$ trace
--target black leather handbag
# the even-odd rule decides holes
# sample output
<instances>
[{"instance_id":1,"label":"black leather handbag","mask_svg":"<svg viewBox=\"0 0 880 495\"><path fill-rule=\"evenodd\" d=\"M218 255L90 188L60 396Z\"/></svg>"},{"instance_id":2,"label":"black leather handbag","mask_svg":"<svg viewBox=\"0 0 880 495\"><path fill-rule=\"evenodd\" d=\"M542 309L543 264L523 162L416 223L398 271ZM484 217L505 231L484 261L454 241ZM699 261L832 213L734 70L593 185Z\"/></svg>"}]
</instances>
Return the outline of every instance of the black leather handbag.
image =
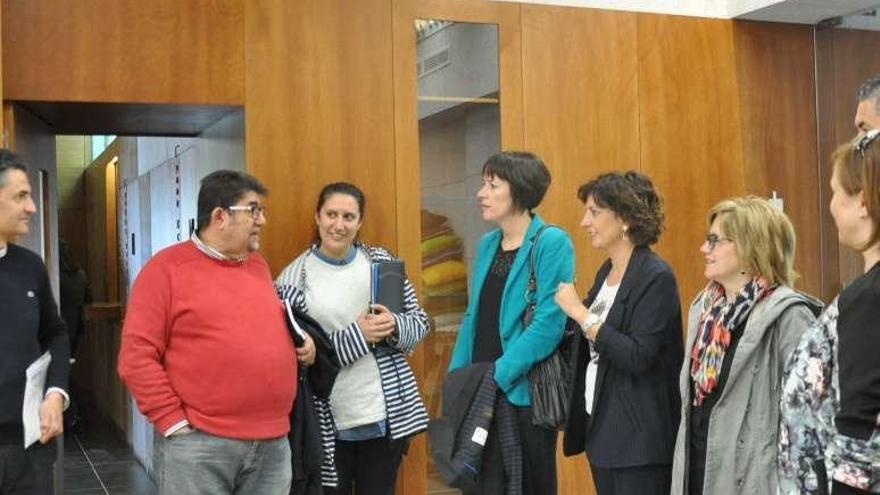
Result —
<instances>
[{"instance_id":1,"label":"black leather handbag","mask_svg":"<svg viewBox=\"0 0 880 495\"><path fill-rule=\"evenodd\" d=\"M568 401L573 372L569 358L575 343L576 333L565 327L563 337L557 348L545 359L535 364L529 372L529 379L532 413L532 425L552 430L564 429L568 411ZM532 323L535 309L535 292L537 291L535 249L541 233L547 228L556 226L548 224L541 227L535 235L530 252L529 279L526 297L528 302L522 317L523 324L527 327Z\"/></svg>"}]
</instances>

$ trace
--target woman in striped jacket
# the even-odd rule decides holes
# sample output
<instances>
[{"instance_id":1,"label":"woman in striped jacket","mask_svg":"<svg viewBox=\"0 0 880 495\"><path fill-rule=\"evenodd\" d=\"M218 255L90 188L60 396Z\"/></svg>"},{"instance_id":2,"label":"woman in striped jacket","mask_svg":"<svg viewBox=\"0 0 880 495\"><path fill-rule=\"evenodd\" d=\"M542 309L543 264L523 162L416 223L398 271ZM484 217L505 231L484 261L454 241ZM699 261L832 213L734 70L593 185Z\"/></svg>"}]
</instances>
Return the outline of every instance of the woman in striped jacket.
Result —
<instances>
[{"instance_id":1,"label":"woman in striped jacket","mask_svg":"<svg viewBox=\"0 0 880 495\"><path fill-rule=\"evenodd\" d=\"M315 400L324 443L323 482L327 494L393 494L398 469L407 438L426 429L428 417L412 371L405 359L429 330L428 317L419 304L413 287L407 279L404 285L404 310L400 313L393 313L383 306L375 304L369 312L371 262L394 259L386 249L363 244L355 239L364 219L365 199L363 192L352 184L342 182L325 185L319 196L315 216L317 228L316 242L283 270L276 282L280 294L291 303L314 318L328 334L342 366L328 401Z\"/></svg>"}]
</instances>

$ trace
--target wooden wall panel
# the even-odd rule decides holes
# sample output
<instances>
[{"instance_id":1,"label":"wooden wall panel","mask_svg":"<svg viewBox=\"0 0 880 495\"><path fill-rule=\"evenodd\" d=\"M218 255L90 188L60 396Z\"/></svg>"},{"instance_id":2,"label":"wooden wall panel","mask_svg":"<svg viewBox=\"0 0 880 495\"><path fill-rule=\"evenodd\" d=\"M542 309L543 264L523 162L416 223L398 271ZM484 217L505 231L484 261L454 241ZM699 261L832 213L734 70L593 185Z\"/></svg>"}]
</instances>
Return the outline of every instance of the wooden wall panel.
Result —
<instances>
[{"instance_id":1,"label":"wooden wall panel","mask_svg":"<svg viewBox=\"0 0 880 495\"><path fill-rule=\"evenodd\" d=\"M854 119L857 103L857 91L862 81L880 74L880 59L864 55L876 53L880 50L880 33L870 31L835 29L817 32L817 72L819 79L819 126L821 175L820 179L823 195L822 210L825 241L823 245L829 254L824 265L826 272L838 275L826 284L826 294L829 299L838 294L844 285L863 272L863 259L857 252L837 244L837 231L827 207L830 197L829 183L831 175L830 156L837 146L852 139L856 134Z\"/></svg>"},{"instance_id":2,"label":"wooden wall panel","mask_svg":"<svg viewBox=\"0 0 880 495\"><path fill-rule=\"evenodd\" d=\"M703 259L699 249L707 230L706 213L721 198L745 193L744 163L742 147L741 123L731 21L644 14L638 14L640 130L641 168L651 176L665 200L666 231L658 245L658 251L671 264L677 275L683 306L687 306L706 281L703 275Z\"/></svg>"},{"instance_id":3,"label":"wooden wall panel","mask_svg":"<svg viewBox=\"0 0 880 495\"><path fill-rule=\"evenodd\" d=\"M742 124L743 149L745 161L746 192L765 197L776 191L783 196L786 212L794 224L798 239L796 266L801 276L796 287L818 296L822 296L822 278L821 235L819 193L819 168L816 131L816 86L812 75L814 67L813 27L759 22L736 22L734 26Z\"/></svg>"},{"instance_id":4,"label":"wooden wall panel","mask_svg":"<svg viewBox=\"0 0 880 495\"><path fill-rule=\"evenodd\" d=\"M391 5L389 1L374 0L354 3L342 1L275 1L245 1L246 77L246 156L248 169L269 186L269 221L263 235L263 250L275 274L309 244L314 224L315 201L320 188L328 182L343 180L354 182L365 191L367 199L366 219L361 238L396 249L394 160L391 25Z\"/></svg>"},{"instance_id":5,"label":"wooden wall panel","mask_svg":"<svg viewBox=\"0 0 880 495\"><path fill-rule=\"evenodd\" d=\"M577 285L583 295L591 286L596 272L605 259L604 253L591 248L589 238L579 224L584 210L576 195L578 186L602 172L639 168L639 128L638 73L635 14L601 10L522 5L523 40L523 76L525 148L541 155L552 172L553 183L539 211L548 220L570 231L576 247ZM565 459L559 447L558 453L559 493L595 493L584 454Z\"/></svg>"},{"instance_id":6,"label":"wooden wall panel","mask_svg":"<svg viewBox=\"0 0 880 495\"><path fill-rule=\"evenodd\" d=\"M244 101L244 61L242 4L240 0L153 0L146 2L135 0L91 0L72 2L65 0L2 0L3 18L15 21L2 23L3 74L4 98L8 100L86 101L105 102L240 104Z\"/></svg>"}]
</instances>

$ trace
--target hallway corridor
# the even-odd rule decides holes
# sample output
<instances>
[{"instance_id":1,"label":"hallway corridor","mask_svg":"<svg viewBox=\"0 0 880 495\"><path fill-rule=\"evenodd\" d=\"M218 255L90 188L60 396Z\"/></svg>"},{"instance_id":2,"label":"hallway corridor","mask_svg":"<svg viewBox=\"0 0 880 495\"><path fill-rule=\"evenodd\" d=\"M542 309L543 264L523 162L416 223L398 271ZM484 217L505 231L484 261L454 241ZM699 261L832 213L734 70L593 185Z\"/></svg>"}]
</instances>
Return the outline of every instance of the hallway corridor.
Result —
<instances>
[{"instance_id":1,"label":"hallway corridor","mask_svg":"<svg viewBox=\"0 0 880 495\"><path fill-rule=\"evenodd\" d=\"M116 434L100 424L87 424L81 433L68 432L65 436L64 473L64 494L79 495L154 495L158 493L155 486L128 446Z\"/></svg>"}]
</instances>

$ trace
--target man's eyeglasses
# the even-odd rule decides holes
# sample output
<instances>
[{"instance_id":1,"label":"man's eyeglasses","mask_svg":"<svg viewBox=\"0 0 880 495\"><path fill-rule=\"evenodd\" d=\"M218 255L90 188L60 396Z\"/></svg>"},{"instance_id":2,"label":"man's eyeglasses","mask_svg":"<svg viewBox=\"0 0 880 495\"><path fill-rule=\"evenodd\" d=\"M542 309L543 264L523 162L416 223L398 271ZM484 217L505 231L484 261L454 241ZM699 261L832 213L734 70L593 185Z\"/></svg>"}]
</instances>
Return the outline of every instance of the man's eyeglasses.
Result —
<instances>
[{"instance_id":1,"label":"man's eyeglasses","mask_svg":"<svg viewBox=\"0 0 880 495\"><path fill-rule=\"evenodd\" d=\"M265 216L267 212L266 207L262 205L252 204L247 205L239 205L226 207L227 210L232 211L240 211L247 212L254 220L258 219L261 215Z\"/></svg>"},{"instance_id":2,"label":"man's eyeglasses","mask_svg":"<svg viewBox=\"0 0 880 495\"><path fill-rule=\"evenodd\" d=\"M732 241L732 239L721 237L714 233L710 233L705 236L705 241L710 251L714 250L716 246L719 242Z\"/></svg>"},{"instance_id":3,"label":"man's eyeglasses","mask_svg":"<svg viewBox=\"0 0 880 495\"><path fill-rule=\"evenodd\" d=\"M872 129L861 136L857 138L853 146L856 152L858 152L861 158L864 159L867 149L871 144L880 134L880 129Z\"/></svg>"}]
</instances>

